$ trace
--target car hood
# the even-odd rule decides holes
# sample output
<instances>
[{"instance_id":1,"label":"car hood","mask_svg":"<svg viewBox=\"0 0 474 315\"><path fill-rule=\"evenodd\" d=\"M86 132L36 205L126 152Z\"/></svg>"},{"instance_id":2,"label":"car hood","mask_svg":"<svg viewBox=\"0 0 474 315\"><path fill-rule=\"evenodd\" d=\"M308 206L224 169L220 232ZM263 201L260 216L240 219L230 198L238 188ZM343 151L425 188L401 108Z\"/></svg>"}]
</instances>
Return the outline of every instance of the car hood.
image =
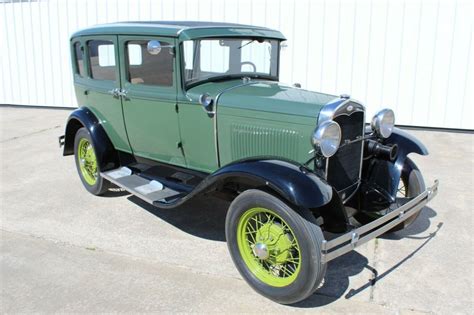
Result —
<instances>
[{"instance_id":1,"label":"car hood","mask_svg":"<svg viewBox=\"0 0 474 315\"><path fill-rule=\"evenodd\" d=\"M311 117L317 117L322 107L337 96L324 94L293 87L279 82L271 81L252 81L245 83L241 80L233 80L229 81L208 83L194 87L188 91L188 98L198 101L200 94L207 93L217 102L217 106L240 108L248 110L262 111L292 115Z\"/></svg>"}]
</instances>

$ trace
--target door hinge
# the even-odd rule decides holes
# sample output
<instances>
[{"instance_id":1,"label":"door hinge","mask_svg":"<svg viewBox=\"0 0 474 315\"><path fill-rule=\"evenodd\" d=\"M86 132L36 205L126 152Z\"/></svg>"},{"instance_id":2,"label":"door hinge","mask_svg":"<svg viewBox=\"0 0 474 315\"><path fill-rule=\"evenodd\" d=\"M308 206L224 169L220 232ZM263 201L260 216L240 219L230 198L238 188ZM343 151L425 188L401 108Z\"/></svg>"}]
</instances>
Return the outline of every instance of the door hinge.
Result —
<instances>
[{"instance_id":1,"label":"door hinge","mask_svg":"<svg viewBox=\"0 0 474 315\"><path fill-rule=\"evenodd\" d=\"M179 107L177 102L175 105L175 109L176 113L179 113Z\"/></svg>"}]
</instances>

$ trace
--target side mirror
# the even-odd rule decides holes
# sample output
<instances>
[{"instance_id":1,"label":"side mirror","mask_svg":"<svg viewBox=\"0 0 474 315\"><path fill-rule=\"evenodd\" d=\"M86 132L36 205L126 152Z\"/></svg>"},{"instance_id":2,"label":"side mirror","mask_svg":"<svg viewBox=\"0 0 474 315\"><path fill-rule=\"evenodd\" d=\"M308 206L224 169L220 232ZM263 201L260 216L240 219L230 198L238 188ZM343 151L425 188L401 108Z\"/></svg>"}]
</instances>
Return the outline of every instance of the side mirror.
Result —
<instances>
[{"instance_id":1,"label":"side mirror","mask_svg":"<svg viewBox=\"0 0 474 315\"><path fill-rule=\"evenodd\" d=\"M161 47L162 49L160 42L156 40L150 40L147 44L147 51L152 55L158 55L161 51Z\"/></svg>"}]
</instances>

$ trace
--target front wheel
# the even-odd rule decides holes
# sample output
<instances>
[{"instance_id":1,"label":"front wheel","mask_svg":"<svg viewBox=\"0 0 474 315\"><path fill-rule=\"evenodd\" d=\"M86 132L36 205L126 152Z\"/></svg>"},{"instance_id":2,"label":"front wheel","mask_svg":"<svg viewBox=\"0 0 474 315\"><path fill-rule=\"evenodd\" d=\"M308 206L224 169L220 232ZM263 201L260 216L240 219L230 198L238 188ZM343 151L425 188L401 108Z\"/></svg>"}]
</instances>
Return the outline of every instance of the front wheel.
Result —
<instances>
[{"instance_id":1,"label":"front wheel","mask_svg":"<svg viewBox=\"0 0 474 315\"><path fill-rule=\"evenodd\" d=\"M307 298L322 281L326 268L325 264L321 264L321 245L324 238L320 228L311 220L312 214L303 209L298 213L277 197L259 190L247 190L239 195L231 204L226 219L226 239L231 256L239 272L249 285L259 293L279 303L286 304L292 304Z\"/></svg>"},{"instance_id":2,"label":"front wheel","mask_svg":"<svg viewBox=\"0 0 474 315\"><path fill-rule=\"evenodd\" d=\"M91 193L95 195L100 195L107 191L110 183L100 176L100 169L99 162L97 159L93 142L88 130L85 128L80 128L75 135L74 147L76 167L80 178L85 188Z\"/></svg>"},{"instance_id":3,"label":"front wheel","mask_svg":"<svg viewBox=\"0 0 474 315\"><path fill-rule=\"evenodd\" d=\"M424 180L420 171L414 162L410 159L406 158L402 171L401 176L398 187L396 198L402 200L405 198L412 198L417 196L422 193L425 189L425 185ZM409 218L405 221L397 225L386 233L390 233L402 230L409 226L417 219L421 212L420 210L419 212Z\"/></svg>"}]
</instances>

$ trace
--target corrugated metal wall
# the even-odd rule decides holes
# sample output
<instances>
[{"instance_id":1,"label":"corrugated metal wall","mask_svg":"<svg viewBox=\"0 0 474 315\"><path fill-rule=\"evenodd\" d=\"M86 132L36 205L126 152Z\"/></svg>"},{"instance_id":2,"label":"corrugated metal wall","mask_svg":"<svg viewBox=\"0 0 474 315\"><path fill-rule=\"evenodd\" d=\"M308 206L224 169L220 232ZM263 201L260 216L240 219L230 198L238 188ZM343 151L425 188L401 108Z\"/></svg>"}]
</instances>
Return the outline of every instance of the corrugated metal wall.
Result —
<instances>
[{"instance_id":1,"label":"corrugated metal wall","mask_svg":"<svg viewBox=\"0 0 474 315\"><path fill-rule=\"evenodd\" d=\"M304 88L335 94L347 93L366 104L370 115L380 107L390 107L396 110L398 124L423 126L474 129L472 65L472 36L473 6L471 1L385 0L333 0L329 1L291 0L179 0L172 1L133 0L62 0L26 1L0 0L0 103L58 106L75 106L69 60L68 38L71 33L81 28L100 23L131 20L204 20L234 22L267 26L281 30L288 38L288 46L282 53L281 80L289 83L300 82Z\"/></svg>"}]
</instances>

